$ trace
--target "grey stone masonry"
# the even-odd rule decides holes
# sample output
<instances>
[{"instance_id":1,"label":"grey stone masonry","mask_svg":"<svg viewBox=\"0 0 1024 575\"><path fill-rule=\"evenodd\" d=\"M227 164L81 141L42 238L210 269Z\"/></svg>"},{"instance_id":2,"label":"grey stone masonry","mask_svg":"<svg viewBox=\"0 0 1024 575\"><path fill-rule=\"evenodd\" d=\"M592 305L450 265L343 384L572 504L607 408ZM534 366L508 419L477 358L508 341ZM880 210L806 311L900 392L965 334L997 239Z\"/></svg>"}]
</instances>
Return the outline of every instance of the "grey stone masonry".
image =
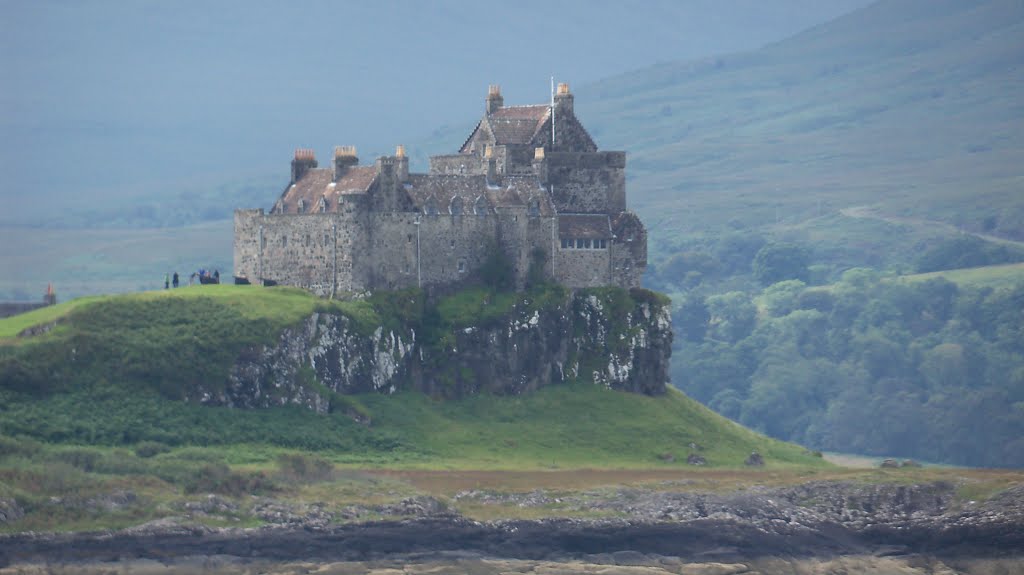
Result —
<instances>
[{"instance_id":1,"label":"grey stone masonry","mask_svg":"<svg viewBox=\"0 0 1024 575\"><path fill-rule=\"evenodd\" d=\"M611 285L636 288L647 262L646 231L640 219L626 209L625 175L626 152L600 151L574 113L573 96L565 84L560 84L553 105L506 106L498 86L489 87L484 116L456 154L431 157L429 174L412 173L402 145L393 156L380 157L371 165L360 165L354 146L339 146L327 168L320 168L312 149L297 149L291 168L291 180L271 210L239 209L234 217L234 273L236 282L301 286L323 296L346 292L455 284L474 277L493 250L502 250L512 263L517 284L523 286L532 263L542 254L544 276L571 288Z\"/></svg>"}]
</instances>

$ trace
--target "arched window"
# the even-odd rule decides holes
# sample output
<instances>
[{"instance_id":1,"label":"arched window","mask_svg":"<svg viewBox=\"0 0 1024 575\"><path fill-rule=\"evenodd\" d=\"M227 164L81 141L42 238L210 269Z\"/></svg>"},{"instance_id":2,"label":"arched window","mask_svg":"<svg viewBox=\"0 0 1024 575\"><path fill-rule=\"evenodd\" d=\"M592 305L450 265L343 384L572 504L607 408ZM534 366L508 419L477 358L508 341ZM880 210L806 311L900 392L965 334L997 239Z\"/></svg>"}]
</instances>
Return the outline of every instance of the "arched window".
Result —
<instances>
[{"instance_id":1,"label":"arched window","mask_svg":"<svg viewBox=\"0 0 1024 575\"><path fill-rule=\"evenodd\" d=\"M456 195L452 199L449 206L449 213L452 215L463 215L463 200L460 196Z\"/></svg>"},{"instance_id":2,"label":"arched window","mask_svg":"<svg viewBox=\"0 0 1024 575\"><path fill-rule=\"evenodd\" d=\"M327 211L327 201L326 197L322 196L319 200L318 205L318 211L321 213L326 213Z\"/></svg>"},{"instance_id":3,"label":"arched window","mask_svg":"<svg viewBox=\"0 0 1024 575\"><path fill-rule=\"evenodd\" d=\"M474 202L474 214L478 216L486 216L487 214L488 207L486 198L482 195L479 195Z\"/></svg>"},{"instance_id":4,"label":"arched window","mask_svg":"<svg viewBox=\"0 0 1024 575\"><path fill-rule=\"evenodd\" d=\"M435 216L439 214L438 206L438 202L434 196L431 196L425 201L423 210L426 215L431 216Z\"/></svg>"}]
</instances>

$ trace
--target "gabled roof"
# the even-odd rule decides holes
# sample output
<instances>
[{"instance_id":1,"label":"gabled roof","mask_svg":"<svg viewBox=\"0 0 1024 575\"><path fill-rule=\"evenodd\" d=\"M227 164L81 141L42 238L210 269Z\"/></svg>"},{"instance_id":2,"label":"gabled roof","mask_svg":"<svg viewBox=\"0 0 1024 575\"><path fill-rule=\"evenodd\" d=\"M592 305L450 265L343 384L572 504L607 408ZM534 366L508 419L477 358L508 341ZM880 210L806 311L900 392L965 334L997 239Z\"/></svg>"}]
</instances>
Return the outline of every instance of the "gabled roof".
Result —
<instances>
[{"instance_id":1,"label":"gabled roof","mask_svg":"<svg viewBox=\"0 0 1024 575\"><path fill-rule=\"evenodd\" d=\"M468 137L460 151L465 152L466 146L481 129L486 130L493 138L495 145L523 145L530 144L549 119L551 110L549 105L503 106L492 113L485 115Z\"/></svg>"},{"instance_id":2,"label":"gabled roof","mask_svg":"<svg viewBox=\"0 0 1024 575\"><path fill-rule=\"evenodd\" d=\"M366 193L377 177L376 166L355 166L347 168L338 182L333 182L334 168L322 168L312 169L305 173L299 181L291 185L282 195L272 210L273 213L315 213L319 211L319 200L326 197L329 212L337 211L339 195ZM298 209L300 200L302 200L302 210Z\"/></svg>"}]
</instances>

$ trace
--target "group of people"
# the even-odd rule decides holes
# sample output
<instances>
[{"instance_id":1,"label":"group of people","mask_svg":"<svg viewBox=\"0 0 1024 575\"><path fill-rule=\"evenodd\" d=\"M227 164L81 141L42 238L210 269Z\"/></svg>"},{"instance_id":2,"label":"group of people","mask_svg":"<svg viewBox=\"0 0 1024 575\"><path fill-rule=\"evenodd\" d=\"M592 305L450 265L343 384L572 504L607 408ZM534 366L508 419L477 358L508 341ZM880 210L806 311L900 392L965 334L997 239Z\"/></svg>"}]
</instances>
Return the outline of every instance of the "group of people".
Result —
<instances>
[{"instance_id":1,"label":"group of people","mask_svg":"<svg viewBox=\"0 0 1024 575\"><path fill-rule=\"evenodd\" d=\"M189 275L189 285L193 285L197 281L201 284L220 284L220 278L219 270L210 271L205 269L201 269ZM180 283L179 273L175 271L173 274L165 274L165 289L178 288Z\"/></svg>"}]
</instances>

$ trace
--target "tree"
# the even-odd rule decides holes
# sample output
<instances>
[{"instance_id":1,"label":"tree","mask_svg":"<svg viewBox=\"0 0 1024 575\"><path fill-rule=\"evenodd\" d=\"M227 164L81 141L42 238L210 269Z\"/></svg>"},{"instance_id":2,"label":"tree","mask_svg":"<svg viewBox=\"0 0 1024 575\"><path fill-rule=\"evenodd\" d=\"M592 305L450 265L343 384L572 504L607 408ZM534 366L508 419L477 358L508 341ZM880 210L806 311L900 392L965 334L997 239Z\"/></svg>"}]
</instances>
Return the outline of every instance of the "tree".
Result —
<instances>
[{"instance_id":1,"label":"tree","mask_svg":"<svg viewBox=\"0 0 1024 575\"><path fill-rule=\"evenodd\" d=\"M748 295L742 292L735 291L713 296L706 299L711 318L711 334L713 338L731 343L736 342L748 336L756 325L757 317L756 309Z\"/></svg>"},{"instance_id":2,"label":"tree","mask_svg":"<svg viewBox=\"0 0 1024 575\"><path fill-rule=\"evenodd\" d=\"M784 280L797 279L806 282L809 277L809 253L803 247L787 243L770 243L761 248L754 257L752 268L755 278L764 285L770 285Z\"/></svg>"},{"instance_id":3,"label":"tree","mask_svg":"<svg viewBox=\"0 0 1024 575\"><path fill-rule=\"evenodd\" d=\"M706 335L711 317L708 307L704 298L699 296L692 295L685 298L673 315L673 325L677 333L687 341L696 342L702 341Z\"/></svg>"}]
</instances>

